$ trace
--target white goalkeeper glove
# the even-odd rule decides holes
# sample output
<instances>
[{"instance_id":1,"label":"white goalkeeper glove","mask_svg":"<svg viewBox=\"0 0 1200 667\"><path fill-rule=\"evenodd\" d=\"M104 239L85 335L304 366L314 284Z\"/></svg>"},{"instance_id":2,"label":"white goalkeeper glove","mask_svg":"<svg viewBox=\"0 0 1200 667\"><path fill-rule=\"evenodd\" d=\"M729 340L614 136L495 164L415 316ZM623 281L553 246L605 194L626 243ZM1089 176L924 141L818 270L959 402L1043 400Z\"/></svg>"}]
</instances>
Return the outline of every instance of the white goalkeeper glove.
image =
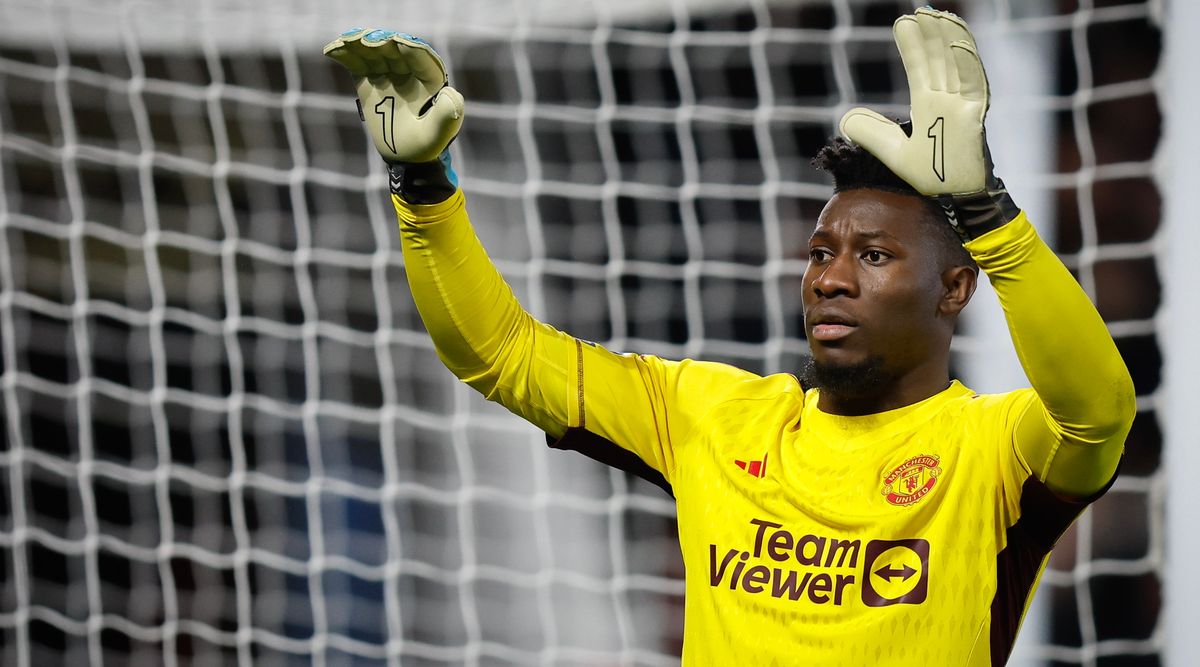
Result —
<instances>
[{"instance_id":1,"label":"white goalkeeper glove","mask_svg":"<svg viewBox=\"0 0 1200 667\"><path fill-rule=\"evenodd\" d=\"M412 35L386 30L353 29L343 33L324 47L323 52L348 70L353 76L358 96L358 111L379 153L389 165L392 192L411 204L429 204L444 201L457 190L457 178L451 166L448 148L460 129L464 114L463 96L449 85L445 65L429 43Z\"/></svg>"},{"instance_id":2,"label":"white goalkeeper glove","mask_svg":"<svg viewBox=\"0 0 1200 667\"><path fill-rule=\"evenodd\" d=\"M1001 181L994 176L984 130L984 121L989 104L988 82L972 36L965 22L955 14L924 8L896 20L892 30L908 78L911 106L911 124L901 125L865 108L853 108L840 119L841 135L869 151L895 173L921 193L939 200L949 221L964 239L974 238L1015 218L1018 212Z\"/></svg>"}]
</instances>

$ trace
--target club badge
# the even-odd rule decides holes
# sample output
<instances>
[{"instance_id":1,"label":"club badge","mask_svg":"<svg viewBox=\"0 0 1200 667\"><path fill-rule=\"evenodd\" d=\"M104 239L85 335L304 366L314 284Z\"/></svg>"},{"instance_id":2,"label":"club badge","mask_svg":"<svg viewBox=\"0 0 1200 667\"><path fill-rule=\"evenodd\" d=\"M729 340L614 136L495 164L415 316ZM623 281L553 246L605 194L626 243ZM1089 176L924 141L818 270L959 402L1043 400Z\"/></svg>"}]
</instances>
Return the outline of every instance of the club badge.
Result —
<instances>
[{"instance_id":1,"label":"club badge","mask_svg":"<svg viewBox=\"0 0 1200 667\"><path fill-rule=\"evenodd\" d=\"M888 503L898 506L910 506L918 502L928 494L934 487L942 470L939 466L939 457L935 455L923 455L910 458L894 469L884 479L881 491Z\"/></svg>"}]
</instances>

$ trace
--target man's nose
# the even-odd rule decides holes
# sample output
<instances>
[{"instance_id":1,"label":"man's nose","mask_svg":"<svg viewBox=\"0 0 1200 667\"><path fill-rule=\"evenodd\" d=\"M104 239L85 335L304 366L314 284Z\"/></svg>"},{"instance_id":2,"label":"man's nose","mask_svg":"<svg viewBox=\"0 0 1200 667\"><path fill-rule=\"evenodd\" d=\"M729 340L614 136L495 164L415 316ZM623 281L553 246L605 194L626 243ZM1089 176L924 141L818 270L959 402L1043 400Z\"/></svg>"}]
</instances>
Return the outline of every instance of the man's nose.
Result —
<instances>
[{"instance_id":1,"label":"man's nose","mask_svg":"<svg viewBox=\"0 0 1200 667\"><path fill-rule=\"evenodd\" d=\"M835 296L854 296L857 292L857 284L853 257L844 254L835 257L819 268L811 284L811 289L819 296L826 298L831 298Z\"/></svg>"}]
</instances>

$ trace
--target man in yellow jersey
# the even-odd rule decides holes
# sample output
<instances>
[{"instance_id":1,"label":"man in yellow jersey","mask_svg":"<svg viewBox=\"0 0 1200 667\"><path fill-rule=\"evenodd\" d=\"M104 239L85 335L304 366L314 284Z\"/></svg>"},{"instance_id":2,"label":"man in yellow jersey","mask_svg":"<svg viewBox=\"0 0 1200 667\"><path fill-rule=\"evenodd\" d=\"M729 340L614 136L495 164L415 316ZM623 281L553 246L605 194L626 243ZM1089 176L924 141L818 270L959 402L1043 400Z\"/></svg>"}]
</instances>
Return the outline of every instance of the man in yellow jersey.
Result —
<instances>
[{"instance_id":1,"label":"man in yellow jersey","mask_svg":"<svg viewBox=\"0 0 1200 667\"><path fill-rule=\"evenodd\" d=\"M350 30L325 49L355 75L363 119L390 169L408 279L419 310L446 367L474 388L546 431L558 444L602 459L614 443L676 497L680 543L686 569L685 665L1000 665L1006 662L1027 602L1056 540L1084 507L1112 483L1136 407L1131 379L1097 311L992 174L982 131L988 100L987 83L968 27L955 15L923 9L897 20L893 30L911 86L911 124L899 125L863 108L848 111L839 127L847 140L828 144L816 162L835 176L835 192L818 219L803 280L805 327L812 353L804 389L792 374L763 377L722 364L610 352L534 320L519 304L476 240L445 149L462 124L464 104L430 45L410 36L383 31ZM949 346L956 319L974 290L977 266L988 273L1005 311L1017 352L1033 388L979 396L948 375Z\"/></svg>"}]
</instances>

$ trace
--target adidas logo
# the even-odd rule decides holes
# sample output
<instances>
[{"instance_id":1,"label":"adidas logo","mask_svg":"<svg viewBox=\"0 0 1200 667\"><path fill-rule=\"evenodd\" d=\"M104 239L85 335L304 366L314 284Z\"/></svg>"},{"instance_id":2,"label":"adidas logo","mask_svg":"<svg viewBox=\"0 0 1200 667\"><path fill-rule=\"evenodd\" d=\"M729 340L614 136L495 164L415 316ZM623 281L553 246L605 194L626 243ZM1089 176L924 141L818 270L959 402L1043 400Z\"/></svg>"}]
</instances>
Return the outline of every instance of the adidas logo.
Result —
<instances>
[{"instance_id":1,"label":"adidas logo","mask_svg":"<svg viewBox=\"0 0 1200 667\"><path fill-rule=\"evenodd\" d=\"M734 463L748 474L756 478L764 478L766 474L767 462L767 456L765 453L761 460L753 460L747 461L734 459Z\"/></svg>"}]
</instances>

